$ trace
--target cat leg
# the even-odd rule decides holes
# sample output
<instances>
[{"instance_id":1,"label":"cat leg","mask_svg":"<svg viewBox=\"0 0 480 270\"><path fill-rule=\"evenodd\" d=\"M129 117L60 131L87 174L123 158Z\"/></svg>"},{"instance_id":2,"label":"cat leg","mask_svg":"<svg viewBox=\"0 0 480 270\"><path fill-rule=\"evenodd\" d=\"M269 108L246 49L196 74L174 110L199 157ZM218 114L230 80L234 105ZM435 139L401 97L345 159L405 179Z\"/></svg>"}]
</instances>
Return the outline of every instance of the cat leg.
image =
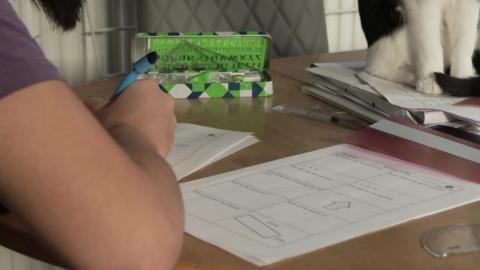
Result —
<instances>
[{"instance_id":1,"label":"cat leg","mask_svg":"<svg viewBox=\"0 0 480 270\"><path fill-rule=\"evenodd\" d=\"M439 0L409 0L403 2L407 17L407 28L411 59L414 64L417 81L416 86L417 91L429 94L440 94L443 92L436 82L433 75L436 72L444 72L444 67L442 41L442 7L445 1Z\"/></svg>"},{"instance_id":2,"label":"cat leg","mask_svg":"<svg viewBox=\"0 0 480 270\"><path fill-rule=\"evenodd\" d=\"M463 78L471 77L475 75L472 59L476 45L477 35L477 24L479 16L479 4L477 0L465 0L461 1L457 1L449 7L447 12L446 10L447 38L451 70L450 75L454 77Z\"/></svg>"},{"instance_id":3,"label":"cat leg","mask_svg":"<svg viewBox=\"0 0 480 270\"><path fill-rule=\"evenodd\" d=\"M402 28L388 36L382 38L369 47L367 55L367 63L365 71L371 74L384 79L396 82L414 86L416 82L415 77L414 70L412 66L408 49L407 34L405 28Z\"/></svg>"}]
</instances>

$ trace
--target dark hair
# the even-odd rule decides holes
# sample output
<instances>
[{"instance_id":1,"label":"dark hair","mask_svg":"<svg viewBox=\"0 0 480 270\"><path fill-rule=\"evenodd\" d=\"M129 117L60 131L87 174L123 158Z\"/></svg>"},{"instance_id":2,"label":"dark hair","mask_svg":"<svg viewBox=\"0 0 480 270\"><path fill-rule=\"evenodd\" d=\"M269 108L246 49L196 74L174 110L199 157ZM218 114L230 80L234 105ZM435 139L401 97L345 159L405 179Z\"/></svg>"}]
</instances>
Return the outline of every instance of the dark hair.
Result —
<instances>
[{"instance_id":1,"label":"dark hair","mask_svg":"<svg viewBox=\"0 0 480 270\"><path fill-rule=\"evenodd\" d=\"M32 0L36 6L42 9L50 20L55 26L60 28L66 31L71 30L75 27L80 18L81 11L83 4L86 0Z\"/></svg>"}]
</instances>

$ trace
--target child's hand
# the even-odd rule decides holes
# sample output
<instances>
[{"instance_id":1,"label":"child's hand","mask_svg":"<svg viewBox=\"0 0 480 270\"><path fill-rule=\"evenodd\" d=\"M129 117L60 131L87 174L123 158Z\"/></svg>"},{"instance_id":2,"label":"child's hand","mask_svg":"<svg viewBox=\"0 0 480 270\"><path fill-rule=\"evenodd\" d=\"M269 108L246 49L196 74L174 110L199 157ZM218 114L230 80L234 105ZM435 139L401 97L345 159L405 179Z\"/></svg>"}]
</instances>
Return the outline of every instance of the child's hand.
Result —
<instances>
[{"instance_id":1,"label":"child's hand","mask_svg":"<svg viewBox=\"0 0 480 270\"><path fill-rule=\"evenodd\" d=\"M176 119L174 113L174 102L172 98L160 90L153 80L140 80L132 85L121 95L111 103L100 99L92 99L86 102L88 107L94 112L106 129L111 129L121 125L132 127L145 138L139 138L147 141L156 148L157 152L164 157L168 154L172 147L174 142L174 135L176 123Z\"/></svg>"}]
</instances>

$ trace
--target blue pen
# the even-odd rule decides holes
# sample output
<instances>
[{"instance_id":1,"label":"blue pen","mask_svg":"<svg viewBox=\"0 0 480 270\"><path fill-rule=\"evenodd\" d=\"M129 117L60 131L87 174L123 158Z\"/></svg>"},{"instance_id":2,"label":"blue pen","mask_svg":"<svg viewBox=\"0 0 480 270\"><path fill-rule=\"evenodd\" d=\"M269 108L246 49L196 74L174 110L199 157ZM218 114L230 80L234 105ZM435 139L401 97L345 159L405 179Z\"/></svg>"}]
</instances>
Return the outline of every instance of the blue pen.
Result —
<instances>
[{"instance_id":1,"label":"blue pen","mask_svg":"<svg viewBox=\"0 0 480 270\"><path fill-rule=\"evenodd\" d=\"M133 67L131 71L127 73L112 95L109 101L112 101L125 91L128 87L136 81L139 75L146 73L156 62L158 58L157 52L151 52L133 64Z\"/></svg>"}]
</instances>

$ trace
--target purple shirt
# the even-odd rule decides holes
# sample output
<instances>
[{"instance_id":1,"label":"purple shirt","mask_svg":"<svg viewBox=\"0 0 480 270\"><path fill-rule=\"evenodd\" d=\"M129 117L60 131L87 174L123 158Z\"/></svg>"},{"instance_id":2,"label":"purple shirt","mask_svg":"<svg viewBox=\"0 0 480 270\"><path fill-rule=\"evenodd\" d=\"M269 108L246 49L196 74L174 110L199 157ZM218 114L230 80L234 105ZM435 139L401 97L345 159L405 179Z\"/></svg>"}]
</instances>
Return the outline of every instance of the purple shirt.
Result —
<instances>
[{"instance_id":1,"label":"purple shirt","mask_svg":"<svg viewBox=\"0 0 480 270\"><path fill-rule=\"evenodd\" d=\"M49 80L58 80L59 76L55 67L46 59L36 41L32 39L28 31L16 14L8 0L0 0L0 98L33 84Z\"/></svg>"}]
</instances>

